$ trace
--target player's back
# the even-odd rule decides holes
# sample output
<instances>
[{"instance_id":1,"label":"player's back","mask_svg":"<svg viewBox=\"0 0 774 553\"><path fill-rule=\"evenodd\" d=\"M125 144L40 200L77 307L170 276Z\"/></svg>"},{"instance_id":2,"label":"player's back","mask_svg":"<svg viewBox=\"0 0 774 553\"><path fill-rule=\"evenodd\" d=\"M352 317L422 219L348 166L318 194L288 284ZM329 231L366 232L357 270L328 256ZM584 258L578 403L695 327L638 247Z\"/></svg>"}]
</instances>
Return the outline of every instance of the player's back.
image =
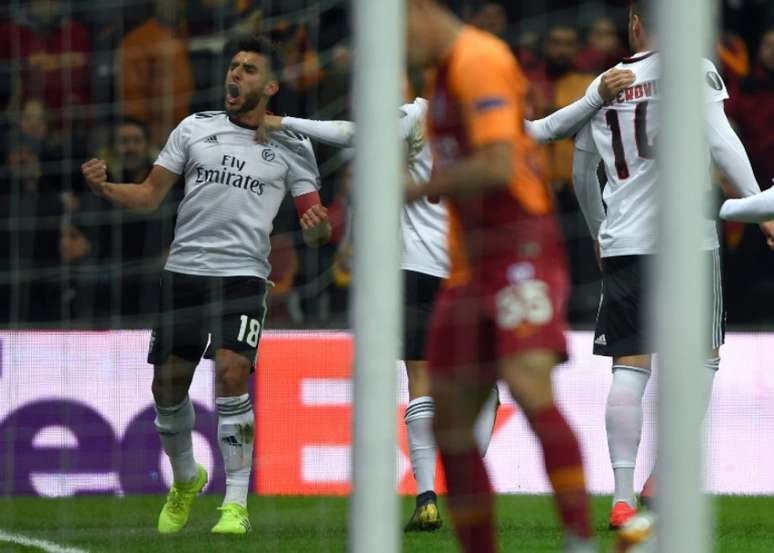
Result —
<instances>
[{"instance_id":1,"label":"player's back","mask_svg":"<svg viewBox=\"0 0 774 553\"><path fill-rule=\"evenodd\" d=\"M658 238L658 204L660 200L658 167L656 159L656 143L661 127L660 98L661 56L656 52L648 52L624 60L615 67L630 70L635 74L635 83L622 91L593 117L591 124L594 144L604 163L607 180L603 195L608 215L600 228L600 240L603 257L653 254L657 252ZM705 225L704 249L713 249L719 246L713 221L708 220ZM711 74L715 67L707 60L702 60ZM599 78L590 85L598 86ZM709 173L705 185L710 186ZM714 99L712 93L707 98Z\"/></svg>"}]
</instances>

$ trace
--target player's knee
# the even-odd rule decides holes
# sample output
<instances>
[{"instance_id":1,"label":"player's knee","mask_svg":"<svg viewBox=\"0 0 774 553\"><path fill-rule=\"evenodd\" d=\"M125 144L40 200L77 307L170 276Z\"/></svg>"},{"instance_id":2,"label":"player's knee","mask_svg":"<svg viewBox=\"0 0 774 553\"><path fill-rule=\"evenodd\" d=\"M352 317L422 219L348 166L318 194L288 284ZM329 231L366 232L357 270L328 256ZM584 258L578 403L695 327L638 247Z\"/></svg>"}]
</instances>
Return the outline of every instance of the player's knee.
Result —
<instances>
[{"instance_id":1,"label":"player's knee","mask_svg":"<svg viewBox=\"0 0 774 553\"><path fill-rule=\"evenodd\" d=\"M170 406L155 404L156 416L154 420L154 425L158 432L162 434L174 434L189 431L193 429L195 422L195 414L194 409L189 397L186 394L182 401L176 404Z\"/></svg>"},{"instance_id":2,"label":"player's knee","mask_svg":"<svg viewBox=\"0 0 774 553\"><path fill-rule=\"evenodd\" d=\"M247 392L248 378L250 371L250 363L246 358L233 352L229 352L225 350L218 351L216 362L216 376L218 393L225 396L240 395Z\"/></svg>"},{"instance_id":3,"label":"player's knee","mask_svg":"<svg viewBox=\"0 0 774 553\"><path fill-rule=\"evenodd\" d=\"M553 402L553 394L550 376L532 373L518 373L510 376L507 380L510 393L527 415L533 413L551 405Z\"/></svg>"},{"instance_id":4,"label":"player's knee","mask_svg":"<svg viewBox=\"0 0 774 553\"><path fill-rule=\"evenodd\" d=\"M187 396L188 392L187 380L183 379L165 378L155 374L153 380L151 387L153 397L156 405L167 407L177 405L184 401Z\"/></svg>"}]
</instances>

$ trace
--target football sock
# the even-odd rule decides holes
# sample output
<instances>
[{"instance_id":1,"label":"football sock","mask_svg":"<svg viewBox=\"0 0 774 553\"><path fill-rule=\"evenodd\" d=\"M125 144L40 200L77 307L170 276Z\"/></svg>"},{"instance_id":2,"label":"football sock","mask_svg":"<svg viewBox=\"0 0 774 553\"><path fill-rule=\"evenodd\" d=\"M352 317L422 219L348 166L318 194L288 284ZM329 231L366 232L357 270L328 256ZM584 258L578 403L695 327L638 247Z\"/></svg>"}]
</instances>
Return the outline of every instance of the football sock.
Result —
<instances>
[{"instance_id":1,"label":"football sock","mask_svg":"<svg viewBox=\"0 0 774 553\"><path fill-rule=\"evenodd\" d=\"M560 520L566 532L580 538L589 538L592 534L590 519L590 509L588 496L586 490L582 459L578 443L575 435L556 406L552 406L532 414L528 418L532 428L542 446L546 472L551 483Z\"/></svg>"},{"instance_id":2,"label":"football sock","mask_svg":"<svg viewBox=\"0 0 774 553\"><path fill-rule=\"evenodd\" d=\"M613 365L613 379L606 403L606 426L610 458L614 474L615 487L612 504L622 501L636 508L634 492L634 472L643 424L643 413L642 400L650 374L648 370L622 365Z\"/></svg>"},{"instance_id":3,"label":"football sock","mask_svg":"<svg viewBox=\"0 0 774 553\"><path fill-rule=\"evenodd\" d=\"M703 366L706 370L702 371L702 376L701 380L702 384L703 398L705 402L705 415L711 400L715 375L719 369L720 361L719 357L706 359ZM655 493L655 475L652 471L650 476L643 486L641 495L649 499L653 498Z\"/></svg>"},{"instance_id":4,"label":"football sock","mask_svg":"<svg viewBox=\"0 0 774 553\"><path fill-rule=\"evenodd\" d=\"M416 481L418 495L428 491L434 491L436 467L436 449L433 431L434 401L430 396L421 396L410 401L405 412L404 419L406 424L409 450L413 473Z\"/></svg>"},{"instance_id":5,"label":"football sock","mask_svg":"<svg viewBox=\"0 0 774 553\"><path fill-rule=\"evenodd\" d=\"M252 464L255 427L254 416L251 402L248 394L233 397L223 397L215 398L218 412L218 441L223 458L226 476L226 491L223 504L234 503L246 507L247 497Z\"/></svg>"},{"instance_id":6,"label":"football sock","mask_svg":"<svg viewBox=\"0 0 774 553\"><path fill-rule=\"evenodd\" d=\"M476 448L463 452L441 452L447 483L447 508L463 553L495 553L495 540L493 528L493 500L490 483L483 461Z\"/></svg>"},{"instance_id":7,"label":"football sock","mask_svg":"<svg viewBox=\"0 0 774 553\"><path fill-rule=\"evenodd\" d=\"M497 410L500 404L497 386L495 385L483 405L474 425L474 436L482 457L485 456L491 441L496 419Z\"/></svg>"},{"instance_id":8,"label":"football sock","mask_svg":"<svg viewBox=\"0 0 774 553\"><path fill-rule=\"evenodd\" d=\"M178 483L186 483L192 481L197 476L197 465L193 455L192 436L195 420L195 415L191 399L187 396L180 404L169 407L155 405L156 415L154 422L155 427L160 437L163 448L169 459L172 469L174 481Z\"/></svg>"},{"instance_id":9,"label":"football sock","mask_svg":"<svg viewBox=\"0 0 774 553\"><path fill-rule=\"evenodd\" d=\"M705 415L710 403L715 376L719 369L720 361L720 357L706 359L703 367L707 370L702 371L702 389L704 402L704 411Z\"/></svg>"}]
</instances>

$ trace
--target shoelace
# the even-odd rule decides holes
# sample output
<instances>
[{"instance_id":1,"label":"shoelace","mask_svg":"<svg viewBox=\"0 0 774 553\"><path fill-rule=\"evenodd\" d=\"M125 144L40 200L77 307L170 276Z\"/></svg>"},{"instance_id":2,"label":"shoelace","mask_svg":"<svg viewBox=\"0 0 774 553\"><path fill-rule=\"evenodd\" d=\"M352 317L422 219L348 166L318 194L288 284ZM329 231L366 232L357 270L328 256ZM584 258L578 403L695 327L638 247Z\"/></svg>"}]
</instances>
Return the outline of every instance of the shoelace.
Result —
<instances>
[{"instance_id":1,"label":"shoelace","mask_svg":"<svg viewBox=\"0 0 774 553\"><path fill-rule=\"evenodd\" d=\"M168 505L168 510L174 513L178 513L182 510L183 504L183 498L177 489L173 487L170 491L168 497L167 501Z\"/></svg>"}]
</instances>

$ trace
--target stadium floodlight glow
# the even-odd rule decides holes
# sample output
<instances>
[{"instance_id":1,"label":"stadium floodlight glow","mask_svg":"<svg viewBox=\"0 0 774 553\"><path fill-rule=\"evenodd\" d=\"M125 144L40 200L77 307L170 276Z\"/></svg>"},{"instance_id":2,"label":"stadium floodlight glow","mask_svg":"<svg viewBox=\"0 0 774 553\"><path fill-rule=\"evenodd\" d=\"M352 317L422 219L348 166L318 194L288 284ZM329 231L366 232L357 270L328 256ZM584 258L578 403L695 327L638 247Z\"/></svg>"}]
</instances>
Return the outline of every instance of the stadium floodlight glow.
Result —
<instances>
[{"instance_id":1,"label":"stadium floodlight glow","mask_svg":"<svg viewBox=\"0 0 774 553\"><path fill-rule=\"evenodd\" d=\"M657 474L658 550L665 553L705 553L711 550L706 501L702 492L703 466L701 443L703 410L702 387L697 385L699 371L710 347L705 328L709 312L707 302L709 268L706 261L706 252L701 252L706 213L704 187L708 186L708 151L704 128L705 106L701 59L708 51L712 4L702 0L657 0L658 41L662 56L662 84L661 88L662 130L659 140L661 230L660 253L655 271L656 279L655 334L660 355L659 388L659 465Z\"/></svg>"},{"instance_id":2,"label":"stadium floodlight glow","mask_svg":"<svg viewBox=\"0 0 774 553\"><path fill-rule=\"evenodd\" d=\"M349 552L392 553L399 550L398 500L396 489L396 360L398 355L401 300L399 273L399 215L403 200L403 178L397 107L401 104L404 60L404 1L375 2L371 0L357 0L354 5L354 78L355 118L357 125L354 171L354 320L355 342L353 429L353 486L349 520Z\"/></svg>"}]
</instances>

